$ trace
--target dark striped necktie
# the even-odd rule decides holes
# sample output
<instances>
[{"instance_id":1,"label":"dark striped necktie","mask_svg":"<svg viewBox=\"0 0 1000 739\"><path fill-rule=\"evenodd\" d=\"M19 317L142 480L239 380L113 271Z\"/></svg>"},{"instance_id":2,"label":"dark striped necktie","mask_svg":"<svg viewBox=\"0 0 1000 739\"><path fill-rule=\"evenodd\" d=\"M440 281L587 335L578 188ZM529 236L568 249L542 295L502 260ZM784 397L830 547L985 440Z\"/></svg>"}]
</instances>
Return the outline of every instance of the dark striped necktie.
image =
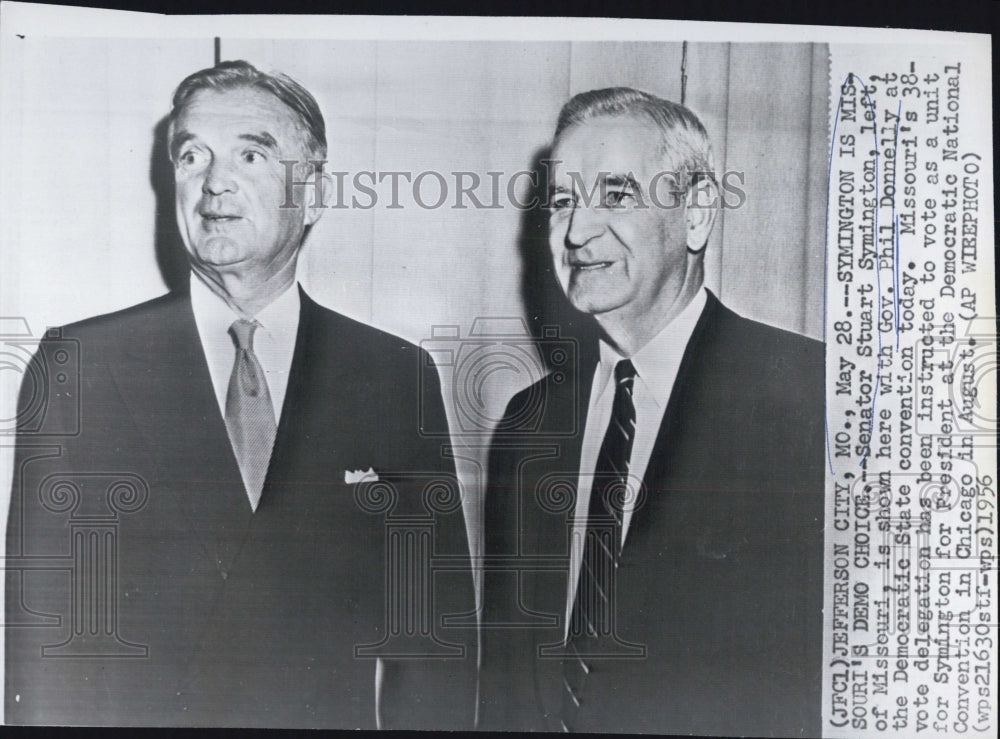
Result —
<instances>
[{"instance_id":1,"label":"dark striped necktie","mask_svg":"<svg viewBox=\"0 0 1000 739\"><path fill-rule=\"evenodd\" d=\"M597 458L590 497L582 561L568 634L566 658L564 662L565 695L563 716L564 728L569 728L583 698L583 688L596 660L603 658L632 658L644 656L645 650L640 646L627 644L618 639L615 632L615 575L621 550L623 511L622 506L626 498L635 497L638 491L628 491L628 469L635 432L635 410L633 392L636 371L630 360L620 360L613 371L616 385L611 418Z\"/></svg>"}]
</instances>

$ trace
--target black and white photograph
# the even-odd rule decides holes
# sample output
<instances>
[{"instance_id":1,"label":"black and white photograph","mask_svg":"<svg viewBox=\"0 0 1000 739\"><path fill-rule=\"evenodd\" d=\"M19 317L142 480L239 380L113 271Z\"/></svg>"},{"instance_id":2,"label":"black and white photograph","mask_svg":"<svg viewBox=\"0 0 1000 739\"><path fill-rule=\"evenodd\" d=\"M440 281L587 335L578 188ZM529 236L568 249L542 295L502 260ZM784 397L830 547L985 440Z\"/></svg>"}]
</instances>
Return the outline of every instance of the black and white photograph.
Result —
<instances>
[{"instance_id":1,"label":"black and white photograph","mask_svg":"<svg viewBox=\"0 0 1000 739\"><path fill-rule=\"evenodd\" d=\"M273 28L100 11L4 3L0 100L0 372L4 530L3 723L16 725L471 730L806 737L990 734L996 729L996 369L989 36L920 31L722 26L630 20L597 34L598 25L541 18L529 33L513 19L277 18Z\"/></svg>"}]
</instances>

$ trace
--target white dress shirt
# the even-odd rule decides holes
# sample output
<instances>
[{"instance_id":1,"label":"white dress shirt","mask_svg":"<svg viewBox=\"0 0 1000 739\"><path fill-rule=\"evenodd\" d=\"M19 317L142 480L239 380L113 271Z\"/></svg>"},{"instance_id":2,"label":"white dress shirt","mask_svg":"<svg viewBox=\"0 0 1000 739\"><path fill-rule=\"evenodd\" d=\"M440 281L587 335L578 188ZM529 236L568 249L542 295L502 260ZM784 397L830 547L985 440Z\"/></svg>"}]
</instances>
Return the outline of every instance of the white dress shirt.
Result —
<instances>
[{"instance_id":1,"label":"white dress shirt","mask_svg":"<svg viewBox=\"0 0 1000 739\"><path fill-rule=\"evenodd\" d=\"M707 301L706 289L702 288L685 308L652 339L630 358L636 371L632 394L636 415L635 432L628 468L629 486L636 491L645 473L677 375L684 352ZM582 445L571 548L566 613L567 635L582 561L590 497L597 460L611 416L616 385L611 381L616 363L625 358L602 339L600 345L600 359L593 379ZM622 544L626 539L634 509L635 497L634 493L626 499L623 510Z\"/></svg>"},{"instance_id":2,"label":"white dress shirt","mask_svg":"<svg viewBox=\"0 0 1000 739\"><path fill-rule=\"evenodd\" d=\"M300 316L300 297L297 286L295 283L252 318L260 324L253 335L253 350L264 372L277 425L280 420L294 352ZM225 418L227 391L235 360L236 346L228 331L233 322L242 317L208 287L193 271L190 280L190 295L196 324L221 414Z\"/></svg>"}]
</instances>

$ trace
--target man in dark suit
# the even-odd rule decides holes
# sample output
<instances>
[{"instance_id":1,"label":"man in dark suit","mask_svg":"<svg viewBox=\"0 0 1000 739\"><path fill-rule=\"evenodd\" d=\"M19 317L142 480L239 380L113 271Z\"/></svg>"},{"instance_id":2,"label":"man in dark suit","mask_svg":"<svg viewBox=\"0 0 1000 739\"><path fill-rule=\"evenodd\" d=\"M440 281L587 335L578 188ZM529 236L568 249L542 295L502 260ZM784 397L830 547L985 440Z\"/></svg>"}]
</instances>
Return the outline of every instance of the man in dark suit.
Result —
<instances>
[{"instance_id":1,"label":"man in dark suit","mask_svg":"<svg viewBox=\"0 0 1000 739\"><path fill-rule=\"evenodd\" d=\"M485 727L612 732L817 736L820 728L823 501L823 346L817 342L742 318L728 309L703 285L703 253L715 219L717 193L707 132L686 107L626 87L577 94L561 111L553 149L550 244L560 285L575 308L596 318L601 340L593 353L582 349L578 372L552 374L513 399L491 447L485 521L486 558L482 722Z\"/></svg>"},{"instance_id":2,"label":"man in dark suit","mask_svg":"<svg viewBox=\"0 0 1000 739\"><path fill-rule=\"evenodd\" d=\"M27 417L19 437L7 539L6 616L6 720L11 723L321 727L471 727L475 705L475 631L458 623L475 608L463 512L454 467L419 424L446 422L437 379L419 348L321 307L296 285L294 268L305 233L322 213L323 175L309 163L326 159L324 119L312 95L288 76L262 74L246 62L227 62L188 76L175 93L167 143L175 170L177 216L192 268L189 290L65 327L37 352L34 372L54 372L53 352L71 344L79 349L79 396L50 394L42 430L67 428L60 416L77 414L80 432L66 437L28 432ZM26 417L36 386L26 382L20 406Z\"/></svg>"}]
</instances>

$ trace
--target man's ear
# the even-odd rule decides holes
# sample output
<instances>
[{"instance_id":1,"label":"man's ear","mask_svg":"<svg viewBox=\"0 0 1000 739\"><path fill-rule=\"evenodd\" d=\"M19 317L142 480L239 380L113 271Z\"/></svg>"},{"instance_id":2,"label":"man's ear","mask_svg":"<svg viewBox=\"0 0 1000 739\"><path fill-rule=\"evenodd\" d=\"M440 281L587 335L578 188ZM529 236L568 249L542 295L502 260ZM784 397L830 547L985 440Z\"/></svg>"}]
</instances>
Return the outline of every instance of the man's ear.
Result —
<instances>
[{"instance_id":1,"label":"man's ear","mask_svg":"<svg viewBox=\"0 0 1000 739\"><path fill-rule=\"evenodd\" d=\"M699 253L705 249L717 215L719 203L719 192L716 183L711 178L703 177L689 187L686 198L685 208L688 252Z\"/></svg>"},{"instance_id":2,"label":"man's ear","mask_svg":"<svg viewBox=\"0 0 1000 739\"><path fill-rule=\"evenodd\" d=\"M304 205L306 209L305 216L305 226L311 226L318 221L328 206L332 197L334 184L333 178L323 170L318 171L314 168L309 180L315 190L305 199Z\"/></svg>"}]
</instances>

